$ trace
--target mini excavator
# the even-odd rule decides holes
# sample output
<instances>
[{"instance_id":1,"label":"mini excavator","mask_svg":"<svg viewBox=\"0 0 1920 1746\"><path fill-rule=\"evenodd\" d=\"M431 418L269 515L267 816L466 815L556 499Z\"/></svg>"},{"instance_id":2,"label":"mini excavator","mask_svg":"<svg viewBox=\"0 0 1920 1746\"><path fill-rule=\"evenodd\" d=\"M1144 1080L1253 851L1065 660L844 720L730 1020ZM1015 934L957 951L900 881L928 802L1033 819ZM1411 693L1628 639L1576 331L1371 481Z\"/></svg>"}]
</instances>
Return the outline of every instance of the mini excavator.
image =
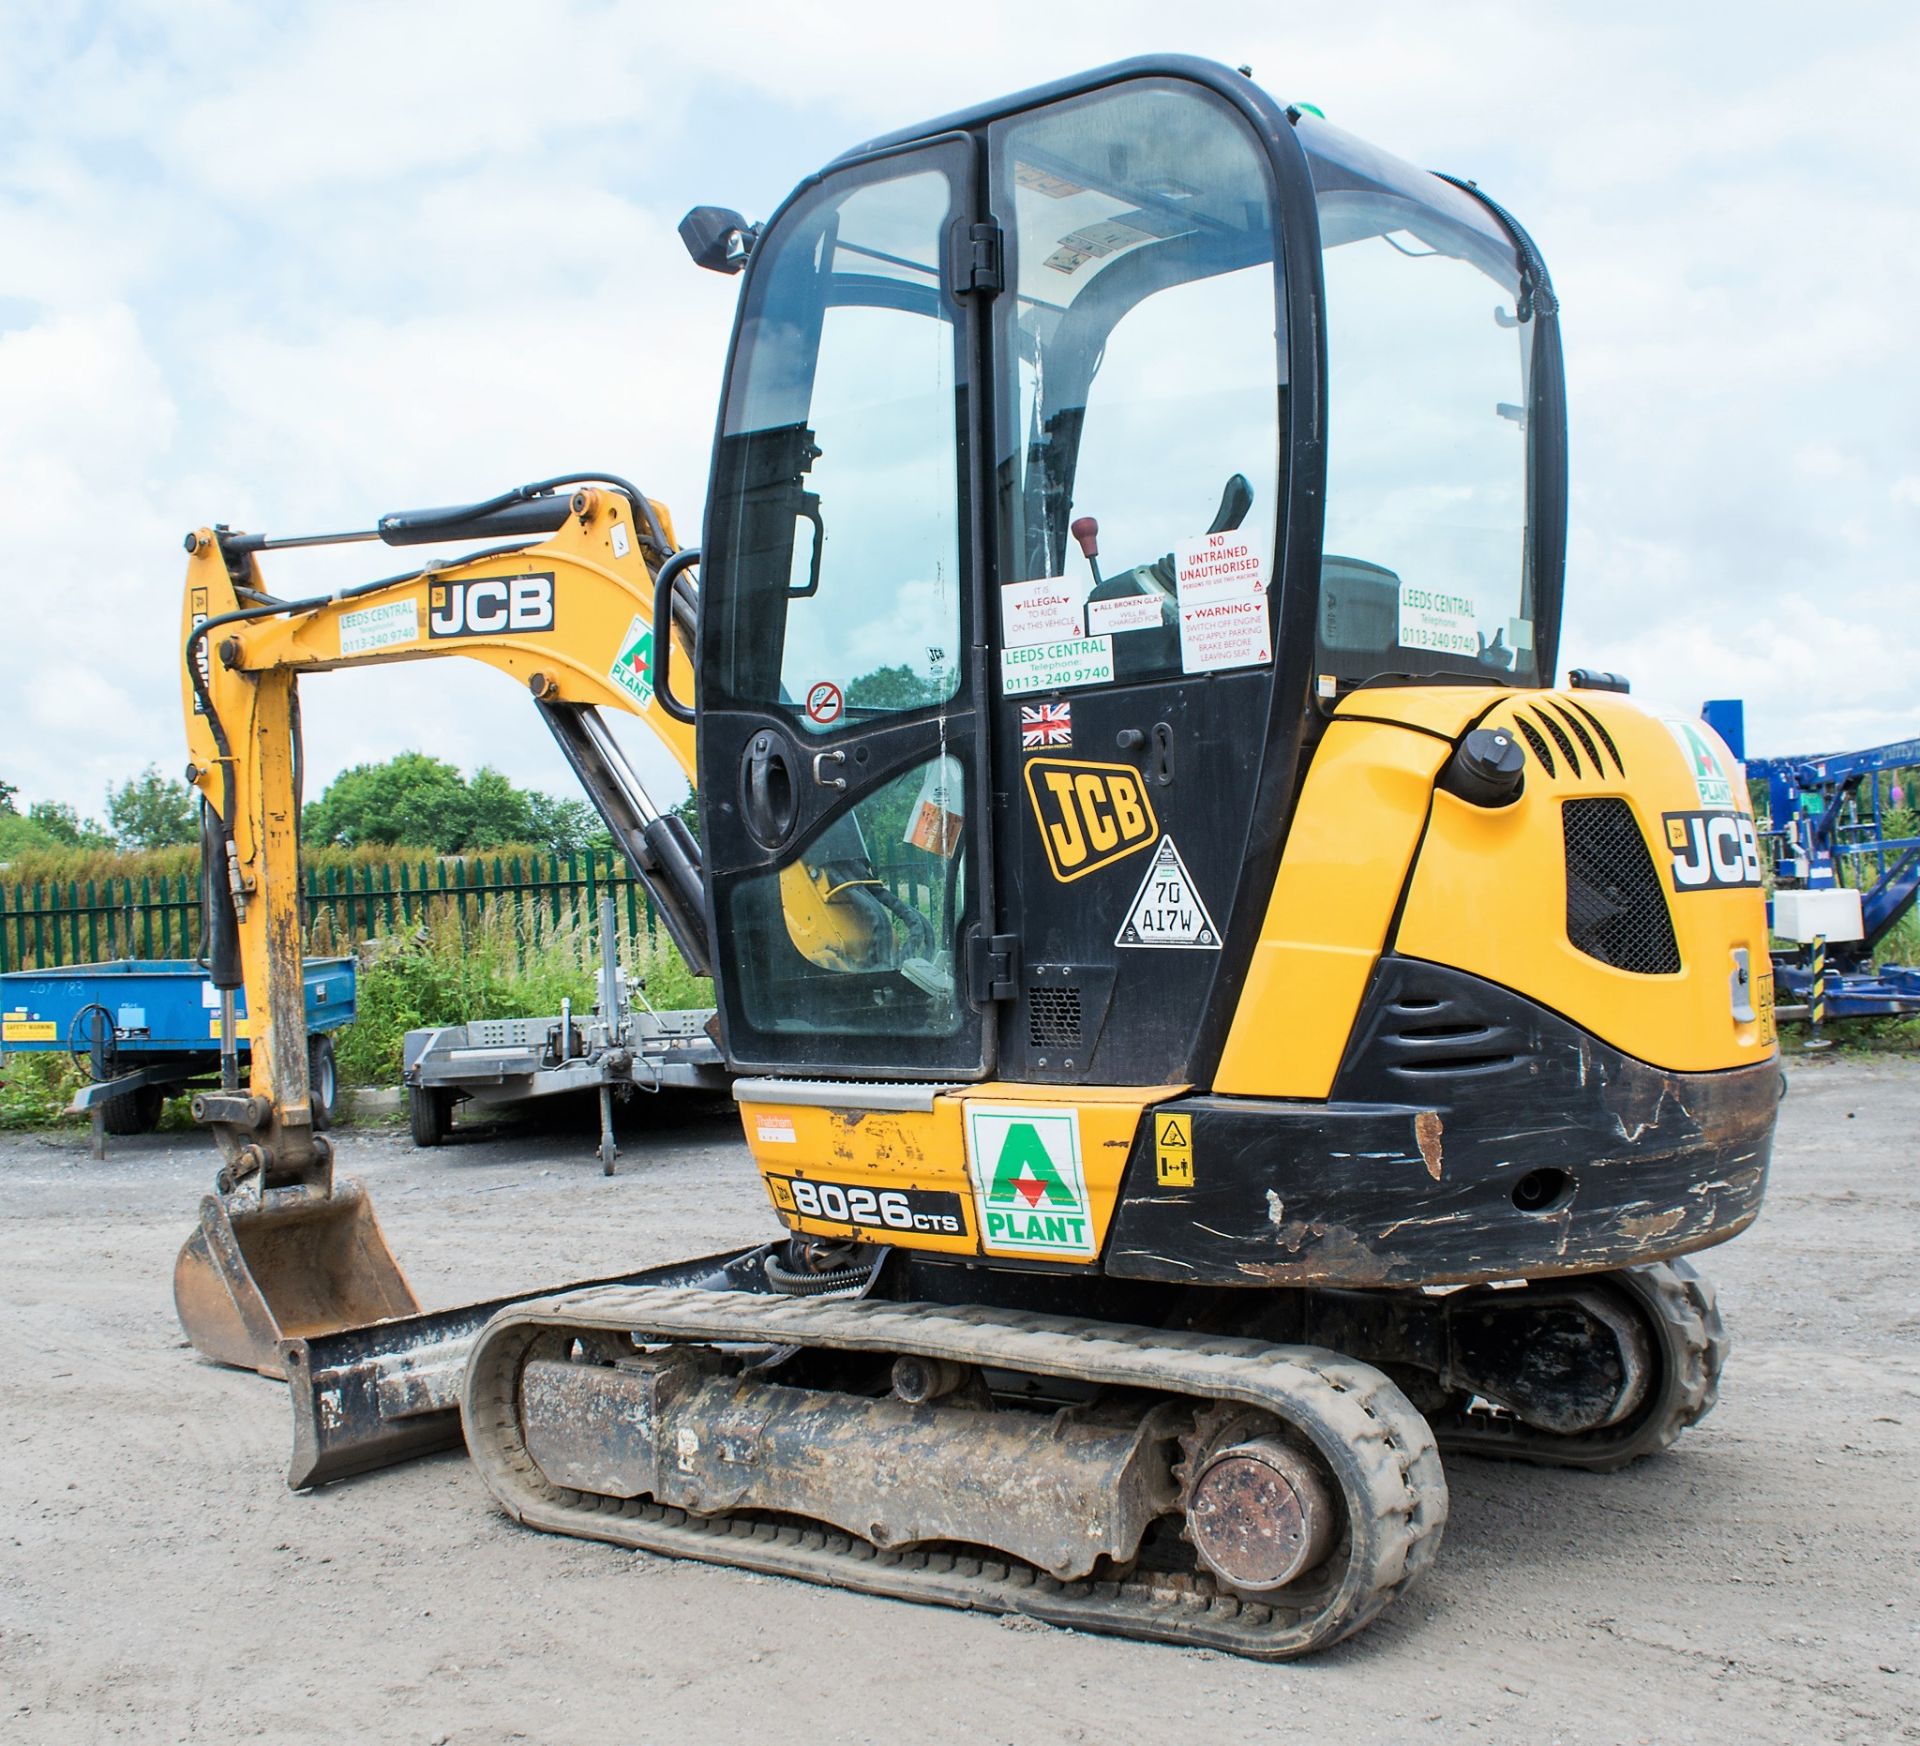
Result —
<instances>
[{"instance_id":1,"label":"mini excavator","mask_svg":"<svg viewBox=\"0 0 1920 1746\"><path fill-rule=\"evenodd\" d=\"M295 1484L315 1483L462 1438L502 1508L531 1527L888 1595L1279 1659L1359 1631L1434 1561L1448 1511L1443 1452L1608 1469L1663 1448L1712 1406L1726 1344L1710 1288L1682 1257L1740 1233L1760 1211L1780 1088L1756 835L1742 771L1705 726L1643 711L1612 674L1557 675L1568 471L1558 306L1542 256L1515 218L1471 182L1420 172L1210 62L1149 57L871 139L805 180L765 224L700 207L681 226L698 264L742 277L699 552L678 546L667 511L615 475L554 478L479 503L387 516L358 539L485 548L315 599L272 595L262 559L291 540L207 527L189 536L182 683L204 834L211 981L248 996L251 1076L197 1100L225 1161L175 1273L181 1323L203 1355L287 1377L295 1402ZM758 1247L521 1299L423 1313L312 1113L300 1000L298 680L304 673L446 655L479 658L523 685L695 970L710 972L745 1136L780 1232ZM697 784L699 832L652 804L605 715L639 717Z\"/></svg>"}]
</instances>

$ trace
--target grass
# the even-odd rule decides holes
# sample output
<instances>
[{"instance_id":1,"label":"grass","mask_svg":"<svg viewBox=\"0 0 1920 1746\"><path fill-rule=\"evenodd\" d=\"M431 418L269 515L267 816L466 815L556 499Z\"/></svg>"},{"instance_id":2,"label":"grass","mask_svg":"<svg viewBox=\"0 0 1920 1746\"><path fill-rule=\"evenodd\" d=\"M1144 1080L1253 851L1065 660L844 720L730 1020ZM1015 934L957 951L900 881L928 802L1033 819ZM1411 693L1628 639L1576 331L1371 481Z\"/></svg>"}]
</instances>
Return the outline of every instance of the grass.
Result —
<instances>
[{"instance_id":1,"label":"grass","mask_svg":"<svg viewBox=\"0 0 1920 1746\"><path fill-rule=\"evenodd\" d=\"M359 971L355 1023L335 1036L342 1082L354 1085L392 1085L400 1079L402 1038L407 1030L479 1019L557 1014L566 998L578 1009L590 1009L595 999L599 956L594 930L582 921L544 928L535 938L510 907L500 906L463 929L449 909L415 934L382 940L372 962ZM620 955L630 977L639 976L650 1004L663 1009L701 1008L713 1004L711 981L695 977L669 943L652 948L644 936L623 938Z\"/></svg>"},{"instance_id":2,"label":"grass","mask_svg":"<svg viewBox=\"0 0 1920 1746\"><path fill-rule=\"evenodd\" d=\"M595 930L583 921L533 927L504 904L463 926L449 904L413 935L386 937L357 975L356 1023L333 1034L342 1084L389 1086L400 1082L402 1042L406 1030L475 1019L557 1014L565 998L585 1012L596 999L599 958ZM8 1055L0 1072L0 1131L63 1125L62 1111L85 1076L65 1052ZM669 942L654 945L644 935L622 939L620 956L630 978L639 977L649 1003L662 1010L698 1009L714 1004L711 981L694 976ZM167 1130L192 1126L185 1098L170 1100L160 1124Z\"/></svg>"}]
</instances>

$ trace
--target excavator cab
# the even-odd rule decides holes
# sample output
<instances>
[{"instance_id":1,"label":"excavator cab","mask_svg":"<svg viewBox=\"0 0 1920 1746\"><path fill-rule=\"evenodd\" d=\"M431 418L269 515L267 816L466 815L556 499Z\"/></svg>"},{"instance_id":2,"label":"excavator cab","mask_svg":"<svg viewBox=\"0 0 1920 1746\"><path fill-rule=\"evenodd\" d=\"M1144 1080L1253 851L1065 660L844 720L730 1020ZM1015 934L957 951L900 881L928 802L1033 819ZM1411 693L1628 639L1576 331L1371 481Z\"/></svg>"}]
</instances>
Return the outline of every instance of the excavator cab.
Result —
<instances>
[{"instance_id":1,"label":"excavator cab","mask_svg":"<svg viewBox=\"0 0 1920 1746\"><path fill-rule=\"evenodd\" d=\"M1311 747L1336 704L1358 686L1423 680L1534 687L1552 672L1561 593L1564 459L1558 326L1544 268L1515 224L1473 190L1413 170L1218 66L1167 59L1127 65L867 143L804 184L766 225L698 258L746 274L713 464L702 575L699 782L727 1046L744 1072L1121 1084L1204 1081L1216 1056ZM825 957L781 897L851 819L870 848L873 882L840 889L883 894L885 950Z\"/></svg>"}]
</instances>

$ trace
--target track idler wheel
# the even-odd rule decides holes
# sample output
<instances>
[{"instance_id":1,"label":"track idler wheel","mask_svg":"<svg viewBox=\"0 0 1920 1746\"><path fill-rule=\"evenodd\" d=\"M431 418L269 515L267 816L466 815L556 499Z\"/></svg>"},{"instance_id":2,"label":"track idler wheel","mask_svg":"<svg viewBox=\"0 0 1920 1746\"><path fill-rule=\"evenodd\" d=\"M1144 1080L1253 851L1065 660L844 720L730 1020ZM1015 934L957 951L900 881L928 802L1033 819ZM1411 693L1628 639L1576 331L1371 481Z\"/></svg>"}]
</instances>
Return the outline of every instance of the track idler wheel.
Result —
<instances>
[{"instance_id":1,"label":"track idler wheel","mask_svg":"<svg viewBox=\"0 0 1920 1746\"><path fill-rule=\"evenodd\" d=\"M1224 1583L1241 1593L1262 1595L1276 1592L1318 1566L1333 1544L1336 1507L1321 1476L1306 1459L1276 1437L1261 1437L1220 1450L1208 1459L1194 1481L1185 1514L1187 1535L1201 1563Z\"/></svg>"}]
</instances>

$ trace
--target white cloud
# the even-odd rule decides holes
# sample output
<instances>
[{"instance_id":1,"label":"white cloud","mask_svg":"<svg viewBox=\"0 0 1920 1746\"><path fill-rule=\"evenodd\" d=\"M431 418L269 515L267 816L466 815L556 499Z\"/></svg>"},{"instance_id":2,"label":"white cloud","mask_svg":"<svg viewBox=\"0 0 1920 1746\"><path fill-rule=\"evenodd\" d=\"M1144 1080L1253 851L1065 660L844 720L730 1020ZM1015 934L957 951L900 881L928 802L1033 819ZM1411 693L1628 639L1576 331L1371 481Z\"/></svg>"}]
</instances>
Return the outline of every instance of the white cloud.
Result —
<instances>
[{"instance_id":1,"label":"white cloud","mask_svg":"<svg viewBox=\"0 0 1920 1746\"><path fill-rule=\"evenodd\" d=\"M11 546L0 602L20 627L0 690L25 700L30 733L8 739L5 773L30 793L95 807L105 780L177 755L177 535L209 519L287 531L365 524L383 509L472 496L552 470L607 465L667 497L694 534L735 289L685 263L671 225L697 199L766 207L831 152L881 130L1167 41L1163 7L977 6L957 33L949 14L860 0L830 10L754 5L344 4L285 13L228 0L125 0L111 11L38 7L10 20L0 83L0 499ZM1809 52L1801 8L1619 5L1600 13L1491 3L1284 13L1238 1L1180 21L1185 46L1230 62L1412 160L1472 175L1524 217L1546 251L1565 305L1574 474L1567 661L1630 669L1639 691L1695 704L1710 690L1746 696L1758 748L1908 732L1920 634L1910 609L1920 458L1898 361L1912 351L1898 288L1920 279L1920 232L1909 216L1920 160L1907 86L1920 52L1920 19L1904 6L1856 7ZM498 678L438 664L319 680L306 689L313 772L415 745L559 786L568 778ZM378 573L389 553L356 546L287 572L338 579Z\"/></svg>"}]
</instances>

